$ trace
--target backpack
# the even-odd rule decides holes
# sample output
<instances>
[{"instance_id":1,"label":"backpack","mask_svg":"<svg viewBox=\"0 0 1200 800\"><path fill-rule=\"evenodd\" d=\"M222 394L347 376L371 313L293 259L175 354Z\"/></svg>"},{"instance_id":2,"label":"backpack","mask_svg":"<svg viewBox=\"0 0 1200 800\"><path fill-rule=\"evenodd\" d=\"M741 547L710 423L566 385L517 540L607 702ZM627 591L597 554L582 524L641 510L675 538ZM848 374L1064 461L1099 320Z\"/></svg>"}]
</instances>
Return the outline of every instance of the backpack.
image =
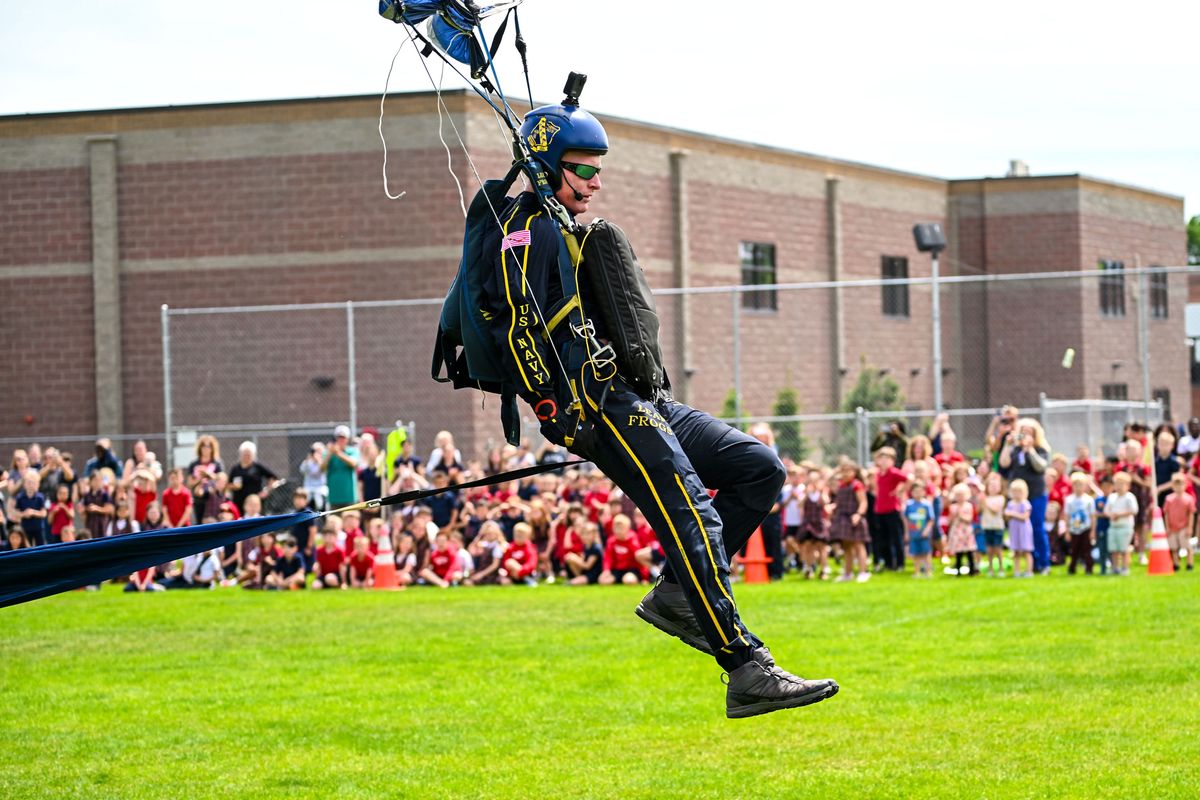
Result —
<instances>
[{"instance_id":1,"label":"backpack","mask_svg":"<svg viewBox=\"0 0 1200 800\"><path fill-rule=\"evenodd\" d=\"M517 446L520 440L520 423L516 400L516 390L503 371L500 353L489 331L490 322L483 317L482 310L485 306L484 280L493 261L484 250L484 243L496 224L496 215L503 215L516 200L506 196L520 169L515 166L503 180L487 180L473 199L466 215L462 254L457 272L444 300L434 346L431 375L435 381L452 384L455 389L474 388L501 395L501 415L506 441Z\"/></svg>"}]
</instances>

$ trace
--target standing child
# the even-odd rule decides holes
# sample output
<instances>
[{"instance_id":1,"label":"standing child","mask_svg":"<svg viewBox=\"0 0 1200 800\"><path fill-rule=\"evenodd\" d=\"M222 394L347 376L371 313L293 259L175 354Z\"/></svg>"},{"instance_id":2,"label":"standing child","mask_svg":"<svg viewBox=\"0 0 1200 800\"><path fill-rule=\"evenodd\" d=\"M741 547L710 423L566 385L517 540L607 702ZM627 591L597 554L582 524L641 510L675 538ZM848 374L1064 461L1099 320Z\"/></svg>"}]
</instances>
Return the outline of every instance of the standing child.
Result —
<instances>
[{"instance_id":1,"label":"standing child","mask_svg":"<svg viewBox=\"0 0 1200 800\"><path fill-rule=\"evenodd\" d=\"M1086 492L1091 479L1085 472L1075 472L1070 477L1072 492L1064 499L1063 512L1066 519L1070 558L1068 574L1076 574L1078 564L1082 559L1087 574L1092 574L1093 570L1092 548L1096 541L1096 512L1094 498Z\"/></svg>"},{"instance_id":2,"label":"standing child","mask_svg":"<svg viewBox=\"0 0 1200 800\"><path fill-rule=\"evenodd\" d=\"M1014 578L1032 577L1033 530L1031 521L1032 505L1028 499L1028 484L1022 479L1017 479L1011 482L1009 489L1010 499L1005 508L1004 515L1008 519L1009 537L1009 545L1013 553Z\"/></svg>"},{"instance_id":3,"label":"standing child","mask_svg":"<svg viewBox=\"0 0 1200 800\"><path fill-rule=\"evenodd\" d=\"M1108 547L1113 567L1113 574L1120 576L1129 574L1129 551L1134 536L1135 522L1139 512L1139 501L1131 491L1132 479L1129 472L1117 472L1113 479L1114 491L1108 498L1105 511L1109 521L1108 540Z\"/></svg>"},{"instance_id":4,"label":"standing child","mask_svg":"<svg viewBox=\"0 0 1200 800\"><path fill-rule=\"evenodd\" d=\"M904 566L905 521L901 512L902 500L898 493L908 479L908 474L895 467L896 453L892 447L885 446L876 451L874 458L877 469L876 480L876 495L874 509L879 530L880 541L874 543L874 556L876 567L881 565L900 572Z\"/></svg>"},{"instance_id":5,"label":"standing child","mask_svg":"<svg viewBox=\"0 0 1200 800\"><path fill-rule=\"evenodd\" d=\"M162 497L162 503L167 528L177 528L192 524L193 514L193 504L192 493L184 485L184 471L180 468L173 468L168 475L168 486L164 491Z\"/></svg>"},{"instance_id":6,"label":"standing child","mask_svg":"<svg viewBox=\"0 0 1200 800\"><path fill-rule=\"evenodd\" d=\"M858 465L850 461L844 461L839 468L839 483L831 506L832 518L830 537L841 542L844 555L844 572L837 580L865 582L872 576L867 562L866 546L869 536L865 516L867 508L867 494Z\"/></svg>"},{"instance_id":7,"label":"standing child","mask_svg":"<svg viewBox=\"0 0 1200 800\"><path fill-rule=\"evenodd\" d=\"M1110 556L1108 548L1108 538L1109 520L1106 513L1107 499L1112 489L1112 480L1111 473L1107 473L1100 476L1098 483L1099 493L1095 499L1095 504L1097 521L1096 530L1097 547L1094 556L1099 565L1100 575L1108 574Z\"/></svg>"},{"instance_id":8,"label":"standing child","mask_svg":"<svg viewBox=\"0 0 1200 800\"><path fill-rule=\"evenodd\" d=\"M926 484L917 480L910 486L910 498L904 509L904 519L906 527L905 539L914 562L914 578L932 578L931 556L932 548L931 538L935 519L932 504L925 499Z\"/></svg>"},{"instance_id":9,"label":"standing child","mask_svg":"<svg viewBox=\"0 0 1200 800\"><path fill-rule=\"evenodd\" d=\"M803 471L800 466L794 465L788 469L787 481L781 489L780 498L784 549L789 564L796 562L798 567L802 569L807 568L800 561L803 550L801 530L803 519L802 514L803 492Z\"/></svg>"},{"instance_id":10,"label":"standing child","mask_svg":"<svg viewBox=\"0 0 1200 800\"><path fill-rule=\"evenodd\" d=\"M1175 472L1170 479L1171 491L1167 494L1163 508L1163 515L1173 562L1176 570L1180 567L1179 561L1180 557L1186 557L1186 568L1189 572L1194 569L1193 553L1190 545L1190 541L1196 510L1196 501L1187 491L1187 476L1182 472Z\"/></svg>"},{"instance_id":11,"label":"standing child","mask_svg":"<svg viewBox=\"0 0 1200 800\"><path fill-rule=\"evenodd\" d=\"M980 511L980 520L985 541L989 576L1005 577L1003 558L1003 546L1005 522L1004 513L1006 501L1002 491L1002 480L999 473L993 472L987 475L985 483L985 493L982 499Z\"/></svg>"},{"instance_id":12,"label":"standing child","mask_svg":"<svg viewBox=\"0 0 1200 800\"><path fill-rule=\"evenodd\" d=\"M36 470L29 468L21 476L21 487L10 501L14 520L19 520L26 539L30 546L38 546L47 544L47 508L49 504L45 496L39 489L40 477Z\"/></svg>"},{"instance_id":13,"label":"standing child","mask_svg":"<svg viewBox=\"0 0 1200 800\"><path fill-rule=\"evenodd\" d=\"M68 484L60 483L55 489L55 501L51 506L48 513L48 518L50 526L50 539L51 543L63 541L61 532L66 528L73 525L75 517L74 504L70 498L71 488Z\"/></svg>"},{"instance_id":14,"label":"standing child","mask_svg":"<svg viewBox=\"0 0 1200 800\"><path fill-rule=\"evenodd\" d=\"M808 579L815 576L825 581L829 577L828 554L830 534L826 518L826 506L828 502L822 474L819 470L813 469L808 472L801 513L801 558L805 565L804 577Z\"/></svg>"},{"instance_id":15,"label":"standing child","mask_svg":"<svg viewBox=\"0 0 1200 800\"><path fill-rule=\"evenodd\" d=\"M955 575L960 577L964 555L967 562L968 576L976 575L975 557L976 547L974 532L975 509L970 500L970 488L964 483L958 483L951 489L949 511L948 549L955 557Z\"/></svg>"}]
</instances>

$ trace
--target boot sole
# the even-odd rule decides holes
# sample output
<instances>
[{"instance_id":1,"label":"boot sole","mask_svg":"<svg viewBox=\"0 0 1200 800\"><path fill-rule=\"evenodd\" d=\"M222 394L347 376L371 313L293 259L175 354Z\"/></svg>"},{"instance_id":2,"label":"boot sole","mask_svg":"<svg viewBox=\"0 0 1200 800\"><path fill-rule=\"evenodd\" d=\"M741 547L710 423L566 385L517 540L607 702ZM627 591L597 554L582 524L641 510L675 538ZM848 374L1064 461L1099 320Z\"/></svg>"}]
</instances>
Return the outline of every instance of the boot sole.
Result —
<instances>
[{"instance_id":1,"label":"boot sole","mask_svg":"<svg viewBox=\"0 0 1200 800\"><path fill-rule=\"evenodd\" d=\"M727 718L744 718L763 714L779 710L802 707L813 704L832 697L838 693L840 687L836 682L830 681L826 685L815 689L807 694L798 696L784 700L755 703L727 708Z\"/></svg>"},{"instance_id":2,"label":"boot sole","mask_svg":"<svg viewBox=\"0 0 1200 800\"><path fill-rule=\"evenodd\" d=\"M686 644L709 656L713 655L712 651L706 641L697 638L680 626L665 618L640 603L635 610L635 614L644 621L650 624L661 631L682 641Z\"/></svg>"}]
</instances>

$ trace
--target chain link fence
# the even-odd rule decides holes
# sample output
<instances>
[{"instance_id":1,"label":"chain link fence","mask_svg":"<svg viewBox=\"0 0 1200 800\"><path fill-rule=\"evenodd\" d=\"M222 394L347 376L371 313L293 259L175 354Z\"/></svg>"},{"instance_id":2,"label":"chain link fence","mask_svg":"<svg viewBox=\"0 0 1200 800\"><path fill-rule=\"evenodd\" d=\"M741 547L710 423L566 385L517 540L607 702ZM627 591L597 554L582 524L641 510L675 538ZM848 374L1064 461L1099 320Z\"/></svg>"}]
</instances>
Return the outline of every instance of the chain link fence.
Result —
<instances>
[{"instance_id":1,"label":"chain link fence","mask_svg":"<svg viewBox=\"0 0 1200 800\"><path fill-rule=\"evenodd\" d=\"M825 462L844 454L862 459L881 422L898 418L917 431L934 418L934 398L940 395L965 453L982 450L985 429L1000 405L1012 404L1042 419L1054 446L1064 450L1085 442L1095 451L1111 451L1125 421L1182 418L1188 413L1190 351L1183 330L1188 267L1000 274L746 286L704 286L657 290L663 352L677 397L740 425L768 420L794 438L796 451ZM387 432L399 423L413 427L418 453L429 452L436 431L453 431L466 458L478 457L501 441L497 399L433 384L428 371L441 298L414 300L224 308L162 309L165 433L156 446L179 463L195 433L216 434L229 455L243 438L258 442L263 463L297 465L313 441L327 439L335 423ZM537 422L529 414L522 429L536 440ZM941 341L940 368L934 369L933 337ZM940 309L935 320L931 301L936 283Z\"/></svg>"}]
</instances>

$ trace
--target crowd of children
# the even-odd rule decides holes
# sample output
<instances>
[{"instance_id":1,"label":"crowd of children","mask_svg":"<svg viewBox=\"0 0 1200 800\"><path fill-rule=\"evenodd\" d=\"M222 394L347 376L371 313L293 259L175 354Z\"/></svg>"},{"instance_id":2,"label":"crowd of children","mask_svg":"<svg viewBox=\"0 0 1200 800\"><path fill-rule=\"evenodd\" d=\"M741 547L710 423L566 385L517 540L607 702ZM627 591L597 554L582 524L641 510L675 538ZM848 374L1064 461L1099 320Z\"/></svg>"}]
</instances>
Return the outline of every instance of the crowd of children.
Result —
<instances>
[{"instance_id":1,"label":"crowd of children","mask_svg":"<svg viewBox=\"0 0 1200 800\"><path fill-rule=\"evenodd\" d=\"M903 571L911 558L913 577L927 579L936 574L1027 578L1060 563L1070 572L1129 574L1131 552L1145 554L1153 506L1159 506L1177 568L1193 569L1200 455L1181 456L1183 444L1200 449L1200 419L1188 438L1163 425L1151 437L1144 426L1131 425L1114 455L1095 458L1081 445L1073 461L1048 449L1036 420L1014 420L990 438L985 457L972 464L959 451L948 427L879 448L866 469L844 457L835 468L788 462L788 476L773 514L779 533L773 559L806 578L864 582L882 570ZM655 533L639 510L598 471L575 468L487 487L453 490L381 517L377 509L344 513L146 570L128 577L127 592L231 586L272 590L371 588L382 564L397 585L442 587L560 582L572 585L645 583L657 575L665 559ZM194 464L168 471L160 494L161 466L142 445L122 467L103 439L79 476L57 451L18 450L0 489L6 496L7 549L259 516L273 476L245 452L236 481L224 473L215 439L201 436ZM533 462L528 449L510 448L466 465L446 433L426 463L405 448L386 487L391 491L455 484ZM303 485L291 492L294 509L314 508L322 498ZM1040 537L1048 553L1045 567L1035 566Z\"/></svg>"},{"instance_id":2,"label":"crowd of children","mask_svg":"<svg viewBox=\"0 0 1200 800\"><path fill-rule=\"evenodd\" d=\"M831 563L843 565L838 581L868 581L872 572L904 570L910 558L914 578L931 578L937 571L952 575L1026 578L1049 573L1049 565L1065 565L1068 573L1129 575L1131 551L1144 556L1150 537L1154 506L1159 505L1175 569L1193 570L1197 531L1196 490L1200 483L1200 456L1182 457L1177 448L1179 439L1168 424L1155 431L1156 455L1152 465L1143 461L1148 429L1135 423L1126 428L1126 437L1113 456L1093 459L1087 447L1080 445L1073 461L1038 444L1045 437L1035 419L1013 420L1008 434L993 439L991 454L972 465L955 449L956 439L946 430L936 448L921 434L906 440L903 455L890 445L880 446L867 470L845 458L835 470L803 463L792 466L780 500L781 554L787 566L807 578L833 579ZM1042 490L1039 498L1031 497L1030 482L999 465L1023 463L1026 455ZM1049 554L1045 568L1034 568L1037 536L1042 536ZM1033 503L1043 501L1040 520ZM1192 438L1200 444L1200 424Z\"/></svg>"}]
</instances>

